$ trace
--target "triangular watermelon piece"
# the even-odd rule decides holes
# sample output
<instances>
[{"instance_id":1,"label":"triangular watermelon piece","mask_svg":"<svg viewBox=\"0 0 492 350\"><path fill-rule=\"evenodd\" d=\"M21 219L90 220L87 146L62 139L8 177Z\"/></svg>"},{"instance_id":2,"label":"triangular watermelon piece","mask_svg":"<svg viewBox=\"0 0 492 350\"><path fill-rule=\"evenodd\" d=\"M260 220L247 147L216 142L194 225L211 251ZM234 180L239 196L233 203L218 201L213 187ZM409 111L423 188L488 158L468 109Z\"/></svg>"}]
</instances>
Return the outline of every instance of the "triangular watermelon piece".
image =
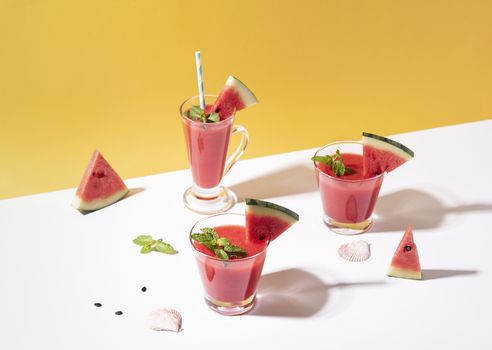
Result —
<instances>
[{"instance_id":1,"label":"triangular watermelon piece","mask_svg":"<svg viewBox=\"0 0 492 350\"><path fill-rule=\"evenodd\" d=\"M365 132L363 132L362 142L363 144L363 164L365 177L372 177L380 174L384 172L390 172L409 160L414 157L414 152L407 147L391 139L381 136Z\"/></svg>"},{"instance_id":2,"label":"triangular watermelon piece","mask_svg":"<svg viewBox=\"0 0 492 350\"><path fill-rule=\"evenodd\" d=\"M414 242L412 228L408 226L393 257L389 270L387 274L388 276L411 279L422 279L420 263L417 248Z\"/></svg>"},{"instance_id":3,"label":"triangular watermelon piece","mask_svg":"<svg viewBox=\"0 0 492 350\"><path fill-rule=\"evenodd\" d=\"M231 116L234 111L238 111L255 104L258 102L257 98L247 86L238 79L232 76L229 76L212 109L214 112L219 113L220 119L221 121Z\"/></svg>"},{"instance_id":4,"label":"triangular watermelon piece","mask_svg":"<svg viewBox=\"0 0 492 350\"><path fill-rule=\"evenodd\" d=\"M245 198L246 206L246 233L248 240L255 242L268 240L273 241L295 223L299 220L299 215L291 210L276 204L270 202L254 199Z\"/></svg>"},{"instance_id":5,"label":"triangular watermelon piece","mask_svg":"<svg viewBox=\"0 0 492 350\"><path fill-rule=\"evenodd\" d=\"M114 203L122 198L128 193L128 189L120 177L105 159L99 151L95 150L78 187L71 206L82 211L91 211L99 209Z\"/></svg>"}]
</instances>

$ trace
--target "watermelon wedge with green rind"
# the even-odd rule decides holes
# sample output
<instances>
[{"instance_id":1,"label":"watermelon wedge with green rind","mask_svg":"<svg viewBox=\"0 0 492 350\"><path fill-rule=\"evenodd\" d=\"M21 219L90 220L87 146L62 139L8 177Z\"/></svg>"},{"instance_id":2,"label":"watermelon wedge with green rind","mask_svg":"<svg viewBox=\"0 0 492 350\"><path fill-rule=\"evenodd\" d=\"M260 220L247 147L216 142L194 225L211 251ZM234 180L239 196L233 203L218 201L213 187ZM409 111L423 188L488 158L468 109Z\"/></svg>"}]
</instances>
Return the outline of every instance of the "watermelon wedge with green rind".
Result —
<instances>
[{"instance_id":1,"label":"watermelon wedge with green rind","mask_svg":"<svg viewBox=\"0 0 492 350\"><path fill-rule=\"evenodd\" d=\"M114 203L124 197L129 191L121 178L106 160L99 151L95 150L78 186L75 196L72 202L72 206L77 209L83 211L91 211L100 209Z\"/></svg>"},{"instance_id":2,"label":"watermelon wedge with green rind","mask_svg":"<svg viewBox=\"0 0 492 350\"><path fill-rule=\"evenodd\" d=\"M229 76L212 109L214 112L219 113L220 120L224 120L230 116L236 111L239 111L245 108L256 104L258 101L256 97L248 87L238 79L232 76Z\"/></svg>"},{"instance_id":3,"label":"watermelon wedge with green rind","mask_svg":"<svg viewBox=\"0 0 492 350\"><path fill-rule=\"evenodd\" d=\"M246 233L249 240L255 242L268 240L273 241L295 223L299 220L299 215L291 210L274 203L255 199L247 199L245 200L246 204Z\"/></svg>"},{"instance_id":4,"label":"watermelon wedge with green rind","mask_svg":"<svg viewBox=\"0 0 492 350\"><path fill-rule=\"evenodd\" d=\"M363 159L364 173L365 177L372 177L380 174L384 172L390 172L409 160L414 157L414 152L407 147L395 141L385 137L365 132L363 132L362 142L363 144Z\"/></svg>"},{"instance_id":5,"label":"watermelon wedge with green rind","mask_svg":"<svg viewBox=\"0 0 492 350\"><path fill-rule=\"evenodd\" d=\"M422 276L419 258L417 248L413 236L412 228L408 226L393 256L389 270L387 274L388 276L401 278L421 280Z\"/></svg>"}]
</instances>

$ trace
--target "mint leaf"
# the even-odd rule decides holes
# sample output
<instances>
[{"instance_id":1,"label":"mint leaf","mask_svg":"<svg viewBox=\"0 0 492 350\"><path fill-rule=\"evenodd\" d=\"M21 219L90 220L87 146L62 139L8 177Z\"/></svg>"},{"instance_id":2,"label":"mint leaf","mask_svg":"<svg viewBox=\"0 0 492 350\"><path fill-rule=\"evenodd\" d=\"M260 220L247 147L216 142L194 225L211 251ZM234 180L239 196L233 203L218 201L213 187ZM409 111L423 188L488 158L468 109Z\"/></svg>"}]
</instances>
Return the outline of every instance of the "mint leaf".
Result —
<instances>
[{"instance_id":1,"label":"mint leaf","mask_svg":"<svg viewBox=\"0 0 492 350\"><path fill-rule=\"evenodd\" d=\"M202 233L211 236L213 240L215 240L219 239L219 237L216 231L212 228L201 228Z\"/></svg>"},{"instance_id":2,"label":"mint leaf","mask_svg":"<svg viewBox=\"0 0 492 350\"><path fill-rule=\"evenodd\" d=\"M199 233L193 233L191 236L193 240L195 240L200 243L204 242L205 241L210 241L210 237L207 235Z\"/></svg>"},{"instance_id":3,"label":"mint leaf","mask_svg":"<svg viewBox=\"0 0 492 350\"><path fill-rule=\"evenodd\" d=\"M225 238L226 237L222 237L217 240L217 244L220 246L229 246L230 244L230 243L229 239Z\"/></svg>"},{"instance_id":4,"label":"mint leaf","mask_svg":"<svg viewBox=\"0 0 492 350\"><path fill-rule=\"evenodd\" d=\"M215 249L214 251L217 257L222 260L229 260L229 256L228 255L223 249Z\"/></svg>"},{"instance_id":5,"label":"mint leaf","mask_svg":"<svg viewBox=\"0 0 492 350\"><path fill-rule=\"evenodd\" d=\"M210 244L216 244L216 240L212 236L208 234L198 233L193 233L191 236L194 241L195 239L198 243L205 244L209 243Z\"/></svg>"},{"instance_id":6,"label":"mint leaf","mask_svg":"<svg viewBox=\"0 0 492 350\"><path fill-rule=\"evenodd\" d=\"M353 169L345 167L343 162L343 158L341 152L337 149L334 155L315 156L310 159L316 162L322 163L330 167L335 175L336 176L342 176L346 174L351 174L354 172Z\"/></svg>"},{"instance_id":7,"label":"mint leaf","mask_svg":"<svg viewBox=\"0 0 492 350\"><path fill-rule=\"evenodd\" d=\"M208 116L207 120L211 122L218 122L220 121L220 117L219 113L212 113Z\"/></svg>"},{"instance_id":8,"label":"mint leaf","mask_svg":"<svg viewBox=\"0 0 492 350\"><path fill-rule=\"evenodd\" d=\"M140 235L134 239L133 242L134 243L140 246L144 246L153 243L154 240L153 240L152 236L148 235Z\"/></svg>"},{"instance_id":9,"label":"mint leaf","mask_svg":"<svg viewBox=\"0 0 492 350\"><path fill-rule=\"evenodd\" d=\"M224 247L224 250L229 253L246 253L246 250L241 247L233 245L229 245Z\"/></svg>"},{"instance_id":10,"label":"mint leaf","mask_svg":"<svg viewBox=\"0 0 492 350\"><path fill-rule=\"evenodd\" d=\"M141 246L140 252L143 254L147 254L153 251L159 252L167 254L174 254L178 253L170 244L166 243L160 238L155 240L149 235L141 235L132 240L137 245Z\"/></svg>"},{"instance_id":11,"label":"mint leaf","mask_svg":"<svg viewBox=\"0 0 492 350\"><path fill-rule=\"evenodd\" d=\"M247 256L246 250L238 246L234 246L230 244L230 240L225 237L219 237L216 231L212 228L201 228L202 233L192 233L191 238L197 242L203 245L210 250L213 251L218 258L223 260L227 260L231 257L235 257L239 258Z\"/></svg>"},{"instance_id":12,"label":"mint leaf","mask_svg":"<svg viewBox=\"0 0 492 350\"><path fill-rule=\"evenodd\" d=\"M225 252L227 252L232 258L232 256L240 258L242 257L246 257L247 255L247 254L246 250L238 246L230 245L228 245L223 248Z\"/></svg>"},{"instance_id":13,"label":"mint leaf","mask_svg":"<svg viewBox=\"0 0 492 350\"><path fill-rule=\"evenodd\" d=\"M203 245L210 250L213 251L218 247L217 243L216 234L214 230L209 228L203 228L205 229L201 229L203 233L194 233L191 235L192 239Z\"/></svg>"},{"instance_id":14,"label":"mint leaf","mask_svg":"<svg viewBox=\"0 0 492 350\"><path fill-rule=\"evenodd\" d=\"M162 253L169 254L174 254L178 253L170 244L162 242L157 242L155 245L154 250L155 250Z\"/></svg>"},{"instance_id":15,"label":"mint leaf","mask_svg":"<svg viewBox=\"0 0 492 350\"><path fill-rule=\"evenodd\" d=\"M189 117L194 120L198 120L203 121L203 120L205 117L204 111L198 106L192 106L189 111Z\"/></svg>"},{"instance_id":16,"label":"mint leaf","mask_svg":"<svg viewBox=\"0 0 492 350\"><path fill-rule=\"evenodd\" d=\"M186 115L191 119L196 121L200 121L204 123L208 123L206 122L213 123L218 122L220 121L220 117L219 113L211 113L211 114L207 116L204 111L200 106L193 106L187 111Z\"/></svg>"},{"instance_id":17,"label":"mint leaf","mask_svg":"<svg viewBox=\"0 0 492 350\"><path fill-rule=\"evenodd\" d=\"M332 157L328 156L314 156L310 159L316 162L322 163L328 166L331 166L332 162Z\"/></svg>"},{"instance_id":18,"label":"mint leaf","mask_svg":"<svg viewBox=\"0 0 492 350\"><path fill-rule=\"evenodd\" d=\"M342 161L337 160L335 161L334 161L332 165L332 169L335 175L338 176L343 176L345 172L345 167Z\"/></svg>"},{"instance_id":19,"label":"mint leaf","mask_svg":"<svg viewBox=\"0 0 492 350\"><path fill-rule=\"evenodd\" d=\"M142 247L140 251L141 254L145 254L150 253L153 249L152 243L148 245L142 246Z\"/></svg>"}]
</instances>

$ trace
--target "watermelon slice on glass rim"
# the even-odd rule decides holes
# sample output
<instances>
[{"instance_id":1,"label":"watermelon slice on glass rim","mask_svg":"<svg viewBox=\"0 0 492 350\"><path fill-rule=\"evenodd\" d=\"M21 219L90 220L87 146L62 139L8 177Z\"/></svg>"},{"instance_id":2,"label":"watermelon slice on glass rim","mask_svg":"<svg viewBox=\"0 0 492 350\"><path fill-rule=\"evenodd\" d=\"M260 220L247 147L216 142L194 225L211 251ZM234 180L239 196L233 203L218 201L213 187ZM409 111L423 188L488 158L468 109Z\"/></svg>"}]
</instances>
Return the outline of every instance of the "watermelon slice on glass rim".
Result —
<instances>
[{"instance_id":1,"label":"watermelon slice on glass rim","mask_svg":"<svg viewBox=\"0 0 492 350\"><path fill-rule=\"evenodd\" d=\"M362 142L363 144L363 161L364 175L366 178L376 176L385 172L390 172L414 157L414 152L402 144L388 138L370 133L363 132Z\"/></svg>"},{"instance_id":2,"label":"watermelon slice on glass rim","mask_svg":"<svg viewBox=\"0 0 492 350\"><path fill-rule=\"evenodd\" d=\"M299 220L299 215L291 210L289 209L273 203L256 199L250 199L245 199L246 205L246 234L248 239L253 242L272 241L279 237L284 232Z\"/></svg>"},{"instance_id":3,"label":"watermelon slice on glass rim","mask_svg":"<svg viewBox=\"0 0 492 350\"><path fill-rule=\"evenodd\" d=\"M251 90L243 83L238 79L233 76L229 76L215 103L212 108L211 111L219 114L221 121L232 115L234 111L238 111L258 103L258 100ZM205 113L207 113L207 109L205 109Z\"/></svg>"},{"instance_id":4,"label":"watermelon slice on glass rim","mask_svg":"<svg viewBox=\"0 0 492 350\"><path fill-rule=\"evenodd\" d=\"M124 197L129 191L121 178L106 160L98 150L95 150L89 163L84 173L72 202L72 206L77 209L83 211L91 211L100 209L116 202Z\"/></svg>"}]
</instances>

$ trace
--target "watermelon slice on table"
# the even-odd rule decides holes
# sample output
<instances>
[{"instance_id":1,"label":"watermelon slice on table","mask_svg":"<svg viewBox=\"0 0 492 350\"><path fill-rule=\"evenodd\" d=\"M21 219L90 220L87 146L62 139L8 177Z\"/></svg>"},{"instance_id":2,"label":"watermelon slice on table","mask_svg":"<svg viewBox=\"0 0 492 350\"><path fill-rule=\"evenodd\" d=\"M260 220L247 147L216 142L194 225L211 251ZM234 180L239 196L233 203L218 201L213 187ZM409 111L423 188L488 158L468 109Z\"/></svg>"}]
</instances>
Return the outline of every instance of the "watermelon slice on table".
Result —
<instances>
[{"instance_id":1,"label":"watermelon slice on table","mask_svg":"<svg viewBox=\"0 0 492 350\"><path fill-rule=\"evenodd\" d=\"M422 279L422 276L419 258L417 248L414 242L412 228L408 226L398 247L394 254L387 276L411 279Z\"/></svg>"},{"instance_id":2,"label":"watermelon slice on table","mask_svg":"<svg viewBox=\"0 0 492 350\"><path fill-rule=\"evenodd\" d=\"M249 199L245 199L246 205L246 235L250 241L261 241L268 240L273 241L286 230L299 220L299 215L291 210L276 204L270 202L254 199Z\"/></svg>"},{"instance_id":3,"label":"watermelon slice on table","mask_svg":"<svg viewBox=\"0 0 492 350\"><path fill-rule=\"evenodd\" d=\"M128 193L128 189L120 177L105 159L99 151L95 150L78 187L71 206L82 211L91 211L100 209L114 203L122 198Z\"/></svg>"},{"instance_id":4,"label":"watermelon slice on table","mask_svg":"<svg viewBox=\"0 0 492 350\"><path fill-rule=\"evenodd\" d=\"M390 172L409 160L414 157L414 152L407 147L395 141L385 137L365 132L363 132L362 142L363 144L363 164L365 177L372 177L380 174L384 172Z\"/></svg>"},{"instance_id":5,"label":"watermelon slice on table","mask_svg":"<svg viewBox=\"0 0 492 350\"><path fill-rule=\"evenodd\" d=\"M238 111L258 103L257 99L250 89L238 79L232 76L229 76L212 109L214 111L219 114L221 120L223 120L230 116L234 111Z\"/></svg>"}]
</instances>

